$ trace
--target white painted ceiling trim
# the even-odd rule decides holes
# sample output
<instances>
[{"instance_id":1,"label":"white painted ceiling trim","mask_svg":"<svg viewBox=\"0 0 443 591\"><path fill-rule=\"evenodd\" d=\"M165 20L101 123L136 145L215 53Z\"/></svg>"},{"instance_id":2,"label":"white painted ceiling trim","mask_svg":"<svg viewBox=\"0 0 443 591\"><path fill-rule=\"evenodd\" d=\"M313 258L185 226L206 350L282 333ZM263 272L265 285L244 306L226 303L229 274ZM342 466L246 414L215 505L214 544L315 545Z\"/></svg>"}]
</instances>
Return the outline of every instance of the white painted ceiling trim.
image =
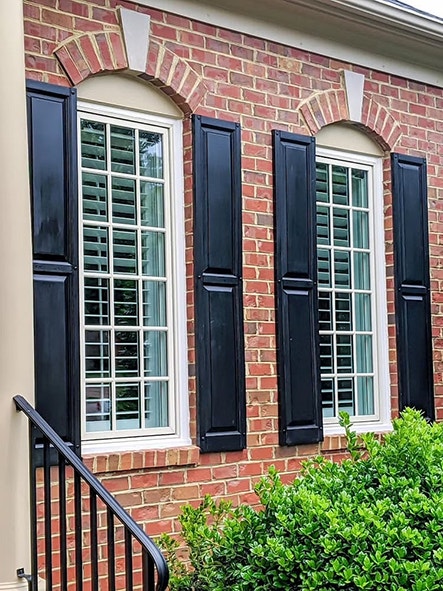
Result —
<instances>
[{"instance_id":1,"label":"white painted ceiling trim","mask_svg":"<svg viewBox=\"0 0 443 591\"><path fill-rule=\"evenodd\" d=\"M443 20L382 0L243 0L161 0L135 0L138 4L169 12L210 24L330 57L436 86L443 86Z\"/></svg>"}]
</instances>

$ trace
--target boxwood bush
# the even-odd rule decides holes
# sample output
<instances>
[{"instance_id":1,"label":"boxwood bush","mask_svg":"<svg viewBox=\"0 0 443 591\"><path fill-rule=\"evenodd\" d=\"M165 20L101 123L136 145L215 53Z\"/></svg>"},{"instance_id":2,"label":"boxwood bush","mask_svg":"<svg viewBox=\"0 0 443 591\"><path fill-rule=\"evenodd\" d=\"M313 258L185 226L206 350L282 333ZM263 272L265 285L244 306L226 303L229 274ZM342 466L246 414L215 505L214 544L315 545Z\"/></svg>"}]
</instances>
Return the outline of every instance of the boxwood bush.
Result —
<instances>
[{"instance_id":1,"label":"boxwood bush","mask_svg":"<svg viewBox=\"0 0 443 591\"><path fill-rule=\"evenodd\" d=\"M347 434L350 457L339 464L320 458L307 462L301 475L288 485L283 485L276 471L272 469L255 488L261 505L259 509L246 506L234 508L226 501L216 502L207 496L199 508L185 506L180 517L183 538L188 549L186 560L178 559L176 542L165 536L162 541L171 567L170 591L327 591L331 590L426 591L443 590L443 424L427 424L417 411L408 409L394 424L393 432L386 435L382 444L371 433L357 438L344 414L341 419Z\"/></svg>"}]
</instances>

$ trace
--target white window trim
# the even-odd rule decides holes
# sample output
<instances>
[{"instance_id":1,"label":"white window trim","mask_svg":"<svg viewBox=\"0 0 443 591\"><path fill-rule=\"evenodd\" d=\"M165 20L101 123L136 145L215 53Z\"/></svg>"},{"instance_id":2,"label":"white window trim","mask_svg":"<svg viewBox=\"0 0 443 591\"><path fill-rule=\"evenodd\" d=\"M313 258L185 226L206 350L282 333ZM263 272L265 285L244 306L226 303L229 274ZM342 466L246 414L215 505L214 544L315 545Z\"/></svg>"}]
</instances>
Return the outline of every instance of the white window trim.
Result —
<instances>
[{"instance_id":1,"label":"white window trim","mask_svg":"<svg viewBox=\"0 0 443 591\"><path fill-rule=\"evenodd\" d=\"M108 436L104 433L86 433L84 428L85 404L84 363L84 346L83 269L82 208L79 209L79 225L80 263L79 284L81 305L80 309L81 377L81 423L82 453L86 454L130 451L188 446L191 442L189 427L189 407L187 361L185 247L184 192L183 165L183 126L181 120L88 102L78 101L78 119L89 115L109 117L126 123L135 122L165 129L169 137L168 165L170 170L171 196L170 202L165 205L169 210L171 241L171 252L169 258L171 283L167 305L172 317L170 324L175 328L172 342L173 368L173 386L168 393L174 400L170 422L174 430L166 429L167 433L159 434L134 433L128 436L116 437ZM81 166L79 165L79 202L81 198L80 191L81 183ZM79 163L81 145L78 141Z\"/></svg>"},{"instance_id":2,"label":"white window trim","mask_svg":"<svg viewBox=\"0 0 443 591\"><path fill-rule=\"evenodd\" d=\"M370 229L371 240L374 250L371 267L371 279L374 285L374 301L372 307L375 320L374 332L376 345L376 359L374 359L374 383L375 403L377 410L377 415L375 419L368 420L363 417L352 417L353 428L357 433L370 432L383 432L392 430L390 411L391 407L391 391L389 371L389 356L387 310L387 298L384 215L383 190L383 177L382 158L344 151L317 147L316 156L319 160L325 159L329 162L348 166L357 165L369 167L371 171L370 191L373 199L373 222ZM338 435L344 434L344 429L340 427L337 420L323 420L325 436Z\"/></svg>"}]
</instances>

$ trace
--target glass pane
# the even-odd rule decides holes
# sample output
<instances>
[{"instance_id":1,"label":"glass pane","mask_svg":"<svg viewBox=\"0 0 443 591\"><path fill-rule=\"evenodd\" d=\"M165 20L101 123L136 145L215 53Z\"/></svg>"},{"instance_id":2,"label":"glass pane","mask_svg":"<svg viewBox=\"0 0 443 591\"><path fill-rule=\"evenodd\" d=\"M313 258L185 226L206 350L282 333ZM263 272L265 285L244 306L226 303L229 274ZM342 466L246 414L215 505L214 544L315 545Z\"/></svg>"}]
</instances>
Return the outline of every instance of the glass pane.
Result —
<instances>
[{"instance_id":1,"label":"glass pane","mask_svg":"<svg viewBox=\"0 0 443 591\"><path fill-rule=\"evenodd\" d=\"M318 249L317 252L318 261L317 259L318 271L318 281L321 286L331 287L331 271L330 250Z\"/></svg>"},{"instance_id":2,"label":"glass pane","mask_svg":"<svg viewBox=\"0 0 443 591\"><path fill-rule=\"evenodd\" d=\"M316 198L318 202L328 202L329 198L328 193L329 193L328 182L328 165L323 163L317 163L316 170Z\"/></svg>"},{"instance_id":3,"label":"glass pane","mask_svg":"<svg viewBox=\"0 0 443 591\"><path fill-rule=\"evenodd\" d=\"M334 267L335 275L334 273L335 285L336 287L340 287L351 288L351 280L350 257L349 252L343 251L336 251L334 254Z\"/></svg>"},{"instance_id":4,"label":"glass pane","mask_svg":"<svg viewBox=\"0 0 443 591\"><path fill-rule=\"evenodd\" d=\"M323 415L325 418L329 418L334 417L336 413L335 409L334 380L321 380L321 391L322 401Z\"/></svg>"},{"instance_id":5,"label":"glass pane","mask_svg":"<svg viewBox=\"0 0 443 591\"><path fill-rule=\"evenodd\" d=\"M333 329L332 324L332 293L328 292L319 292L319 328L321 331L325 330L330 331Z\"/></svg>"},{"instance_id":6,"label":"glass pane","mask_svg":"<svg viewBox=\"0 0 443 591\"><path fill-rule=\"evenodd\" d=\"M138 332L130 331L115 331L115 372L117 377L135 377L139 375L139 353Z\"/></svg>"},{"instance_id":7,"label":"glass pane","mask_svg":"<svg viewBox=\"0 0 443 591\"><path fill-rule=\"evenodd\" d=\"M146 326L156 326L161 327L166 326L166 286L165 282L155 281L143 281L143 324Z\"/></svg>"},{"instance_id":8,"label":"glass pane","mask_svg":"<svg viewBox=\"0 0 443 591\"><path fill-rule=\"evenodd\" d=\"M352 331L352 316L351 297L351 293L336 293L335 300L336 324L336 330L341 331Z\"/></svg>"},{"instance_id":9,"label":"glass pane","mask_svg":"<svg viewBox=\"0 0 443 591\"><path fill-rule=\"evenodd\" d=\"M159 178L163 178L163 160L162 137L160 134L143 131L140 131L139 136L140 162L140 174L144 176Z\"/></svg>"},{"instance_id":10,"label":"glass pane","mask_svg":"<svg viewBox=\"0 0 443 591\"><path fill-rule=\"evenodd\" d=\"M140 188L141 212L141 224L154 227L164 227L165 223L164 218L164 185L160 183L140 181Z\"/></svg>"},{"instance_id":11,"label":"glass pane","mask_svg":"<svg viewBox=\"0 0 443 591\"><path fill-rule=\"evenodd\" d=\"M330 245L330 235L329 212L329 208L324 206L317 206L317 244L321 245L323 244Z\"/></svg>"},{"instance_id":12,"label":"glass pane","mask_svg":"<svg viewBox=\"0 0 443 591\"><path fill-rule=\"evenodd\" d=\"M87 168L105 170L106 168L106 145L105 124L86 120L81 120L81 141L82 167Z\"/></svg>"},{"instance_id":13,"label":"glass pane","mask_svg":"<svg viewBox=\"0 0 443 591\"><path fill-rule=\"evenodd\" d=\"M356 335L357 368L357 373L371 373L373 370L372 347L372 335Z\"/></svg>"},{"instance_id":14,"label":"glass pane","mask_svg":"<svg viewBox=\"0 0 443 591\"><path fill-rule=\"evenodd\" d=\"M165 276L165 249L164 242L165 238L163 233L151 231L142 231L142 274L148 276Z\"/></svg>"},{"instance_id":15,"label":"glass pane","mask_svg":"<svg viewBox=\"0 0 443 591\"><path fill-rule=\"evenodd\" d=\"M332 166L332 183L333 203L339 205L349 205L349 199L348 176L348 169L344 167L338 166Z\"/></svg>"},{"instance_id":16,"label":"glass pane","mask_svg":"<svg viewBox=\"0 0 443 591\"><path fill-rule=\"evenodd\" d=\"M356 248L369 248L369 218L367 212L359 211L353 211L353 246Z\"/></svg>"},{"instance_id":17,"label":"glass pane","mask_svg":"<svg viewBox=\"0 0 443 591\"><path fill-rule=\"evenodd\" d=\"M145 428L160 427L164 427L168 426L168 382L150 382L145 384Z\"/></svg>"},{"instance_id":18,"label":"glass pane","mask_svg":"<svg viewBox=\"0 0 443 591\"><path fill-rule=\"evenodd\" d=\"M368 190L367 171L361 170L357 170L353 169L351 174L352 176L352 184L353 202L353 206L358 207L368 207Z\"/></svg>"},{"instance_id":19,"label":"glass pane","mask_svg":"<svg viewBox=\"0 0 443 591\"><path fill-rule=\"evenodd\" d=\"M124 274L133 274L137 273L137 240L136 231L113 230L114 252L114 272Z\"/></svg>"},{"instance_id":20,"label":"glass pane","mask_svg":"<svg viewBox=\"0 0 443 591\"><path fill-rule=\"evenodd\" d=\"M118 384L116 387L116 427L118 430L127 429L135 429L140 428L141 424L140 407L139 384Z\"/></svg>"},{"instance_id":21,"label":"glass pane","mask_svg":"<svg viewBox=\"0 0 443 591\"><path fill-rule=\"evenodd\" d=\"M83 214L83 219L86 220L101 221L99 222L107 221L107 180L105 176L96 174L86 173L82 173L82 180Z\"/></svg>"},{"instance_id":22,"label":"glass pane","mask_svg":"<svg viewBox=\"0 0 443 591\"><path fill-rule=\"evenodd\" d=\"M109 431L111 428L111 409L110 386L107 384L94 384L86 386L86 432Z\"/></svg>"},{"instance_id":23,"label":"glass pane","mask_svg":"<svg viewBox=\"0 0 443 591\"><path fill-rule=\"evenodd\" d=\"M138 325L138 282L131 280L127 280L115 279L114 284L114 321L116 325Z\"/></svg>"},{"instance_id":24,"label":"glass pane","mask_svg":"<svg viewBox=\"0 0 443 591\"><path fill-rule=\"evenodd\" d=\"M349 215L349 211L345 209L339 208L333 208L333 225L334 245L341 247L350 247L350 232Z\"/></svg>"},{"instance_id":25,"label":"glass pane","mask_svg":"<svg viewBox=\"0 0 443 591\"><path fill-rule=\"evenodd\" d=\"M370 264L369 253L363 252L354 252L354 285L355 289L363 289L368 290L371 288L370 283Z\"/></svg>"},{"instance_id":26,"label":"glass pane","mask_svg":"<svg viewBox=\"0 0 443 591\"><path fill-rule=\"evenodd\" d=\"M371 298L370 294L355 293L355 313L356 331L372 331L371 308Z\"/></svg>"},{"instance_id":27,"label":"glass pane","mask_svg":"<svg viewBox=\"0 0 443 591\"><path fill-rule=\"evenodd\" d=\"M339 379L337 384L338 394L338 403L339 411L345 411L351 415L355 415L354 406L354 393L353 382L352 378L348 379Z\"/></svg>"},{"instance_id":28,"label":"glass pane","mask_svg":"<svg viewBox=\"0 0 443 591\"><path fill-rule=\"evenodd\" d=\"M322 374L328 373L332 373L334 371L333 348L333 335L327 335L323 334L319 336L320 352L320 365Z\"/></svg>"},{"instance_id":29,"label":"glass pane","mask_svg":"<svg viewBox=\"0 0 443 591\"><path fill-rule=\"evenodd\" d=\"M358 399L359 415L371 415L375 414L374 401L374 394L373 377L357 377L357 391Z\"/></svg>"},{"instance_id":30,"label":"glass pane","mask_svg":"<svg viewBox=\"0 0 443 591\"><path fill-rule=\"evenodd\" d=\"M123 223L132 225L136 223L136 205L135 180L115 177L112 177L112 218L114 223Z\"/></svg>"},{"instance_id":31,"label":"glass pane","mask_svg":"<svg viewBox=\"0 0 443 591\"><path fill-rule=\"evenodd\" d=\"M145 376L154 377L167 376L167 333L162 331L144 331L144 352Z\"/></svg>"},{"instance_id":32,"label":"glass pane","mask_svg":"<svg viewBox=\"0 0 443 591\"><path fill-rule=\"evenodd\" d=\"M101 378L110 376L110 367L109 332L100 330L93 331L87 330L85 333L85 362L86 378Z\"/></svg>"},{"instance_id":33,"label":"glass pane","mask_svg":"<svg viewBox=\"0 0 443 591\"><path fill-rule=\"evenodd\" d=\"M130 174L135 174L135 131L132 129L121 127L111 126L111 171Z\"/></svg>"},{"instance_id":34,"label":"glass pane","mask_svg":"<svg viewBox=\"0 0 443 591\"><path fill-rule=\"evenodd\" d=\"M337 348L336 352L337 356L337 373L349 373L353 372L353 356L352 339L352 335L344 335L340 334L336 336Z\"/></svg>"},{"instance_id":35,"label":"glass pane","mask_svg":"<svg viewBox=\"0 0 443 591\"><path fill-rule=\"evenodd\" d=\"M107 229L100 227L84 227L84 267L85 271L90 271L108 273L108 242Z\"/></svg>"},{"instance_id":36,"label":"glass pane","mask_svg":"<svg viewBox=\"0 0 443 591\"><path fill-rule=\"evenodd\" d=\"M374 415L374 387L372 375L361 375L373 373L373 338L372 331L371 293L361 293L371 291L370 246L369 191L368 171L317 162L316 173L316 189L317 209L316 214L319 324L320 336L320 365L322 377L322 405L324 418L334 418L341 409L353 415L357 412L362 415ZM358 409L355 403L358 395ZM326 286L333 291L326 291ZM332 201L332 212L329 205Z\"/></svg>"},{"instance_id":37,"label":"glass pane","mask_svg":"<svg viewBox=\"0 0 443 591\"><path fill-rule=\"evenodd\" d=\"M109 279L85 277L85 325L109 325Z\"/></svg>"}]
</instances>

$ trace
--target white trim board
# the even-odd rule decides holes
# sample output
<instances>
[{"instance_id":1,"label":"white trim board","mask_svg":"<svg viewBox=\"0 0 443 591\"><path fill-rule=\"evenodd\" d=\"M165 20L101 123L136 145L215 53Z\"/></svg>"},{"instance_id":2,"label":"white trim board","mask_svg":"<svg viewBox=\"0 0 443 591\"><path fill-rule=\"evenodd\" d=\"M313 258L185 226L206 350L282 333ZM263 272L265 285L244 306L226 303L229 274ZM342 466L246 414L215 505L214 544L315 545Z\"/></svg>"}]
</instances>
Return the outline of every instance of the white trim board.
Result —
<instances>
[{"instance_id":1,"label":"white trim board","mask_svg":"<svg viewBox=\"0 0 443 591\"><path fill-rule=\"evenodd\" d=\"M340 60L436 86L443 86L443 71L441 66L443 54L443 21L396 5L384 0L293 0L185 0L135 0L138 4L169 12L231 30L334 58Z\"/></svg>"}]
</instances>

